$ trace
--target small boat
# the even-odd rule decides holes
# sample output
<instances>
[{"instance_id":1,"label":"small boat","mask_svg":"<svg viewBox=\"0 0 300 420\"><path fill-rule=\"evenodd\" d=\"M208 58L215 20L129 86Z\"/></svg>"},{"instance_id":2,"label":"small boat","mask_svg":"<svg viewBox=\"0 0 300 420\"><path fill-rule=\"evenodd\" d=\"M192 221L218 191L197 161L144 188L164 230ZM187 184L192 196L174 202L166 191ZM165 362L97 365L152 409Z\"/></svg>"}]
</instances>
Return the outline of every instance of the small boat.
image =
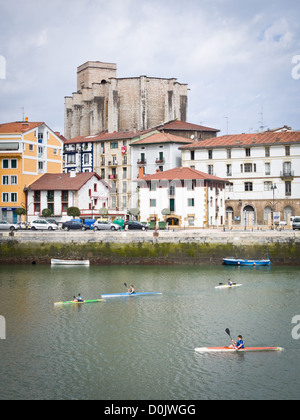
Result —
<instances>
[{"instance_id":1,"label":"small boat","mask_svg":"<svg viewBox=\"0 0 300 420\"><path fill-rule=\"evenodd\" d=\"M224 258L222 262L226 265L246 266L268 266L271 264L270 259L254 260L241 259L233 258Z\"/></svg>"},{"instance_id":2,"label":"small boat","mask_svg":"<svg viewBox=\"0 0 300 420\"><path fill-rule=\"evenodd\" d=\"M55 306L58 306L72 304L78 304L91 303L104 302L104 299L95 299L93 300L85 300L81 302L75 301L63 301L54 303Z\"/></svg>"},{"instance_id":3,"label":"small boat","mask_svg":"<svg viewBox=\"0 0 300 420\"><path fill-rule=\"evenodd\" d=\"M160 295L163 293L157 292L138 292L130 294L131 293L126 292L124 293L118 293L106 294L102 294L101 297L105 299L106 298L123 297L132 297L144 295Z\"/></svg>"},{"instance_id":4,"label":"small boat","mask_svg":"<svg viewBox=\"0 0 300 420\"><path fill-rule=\"evenodd\" d=\"M70 266L77 265L75 266L79 265L88 266L90 265L90 261L88 260L67 260L55 259L51 259L51 265L72 265Z\"/></svg>"},{"instance_id":5,"label":"small boat","mask_svg":"<svg viewBox=\"0 0 300 420\"><path fill-rule=\"evenodd\" d=\"M219 286L215 286L216 289L229 288L242 286L242 284L238 284L234 283L232 285L226 284L220 284Z\"/></svg>"},{"instance_id":6,"label":"small boat","mask_svg":"<svg viewBox=\"0 0 300 420\"><path fill-rule=\"evenodd\" d=\"M277 347L247 347L243 349L238 350L233 348L225 347L202 347L198 348L194 348L195 352L204 353L224 352L227 353L227 352L231 353L238 352L257 352L276 351L283 351L284 349L285 348Z\"/></svg>"}]
</instances>

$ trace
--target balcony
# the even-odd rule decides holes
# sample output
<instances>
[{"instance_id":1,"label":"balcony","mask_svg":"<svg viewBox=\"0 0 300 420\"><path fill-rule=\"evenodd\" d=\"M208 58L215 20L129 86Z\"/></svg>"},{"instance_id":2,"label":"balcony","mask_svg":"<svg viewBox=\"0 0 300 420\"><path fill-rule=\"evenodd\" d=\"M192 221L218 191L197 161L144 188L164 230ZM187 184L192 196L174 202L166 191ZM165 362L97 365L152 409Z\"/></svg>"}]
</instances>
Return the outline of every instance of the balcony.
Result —
<instances>
[{"instance_id":1,"label":"balcony","mask_svg":"<svg viewBox=\"0 0 300 420\"><path fill-rule=\"evenodd\" d=\"M118 164L117 160L112 160L114 161L108 161L108 166L111 167L118 166Z\"/></svg>"},{"instance_id":2,"label":"balcony","mask_svg":"<svg viewBox=\"0 0 300 420\"><path fill-rule=\"evenodd\" d=\"M289 169L290 170L285 170L280 172L280 176L281 178L286 180L287 179L293 179L294 177L294 171L293 171Z\"/></svg>"},{"instance_id":3,"label":"balcony","mask_svg":"<svg viewBox=\"0 0 300 420\"><path fill-rule=\"evenodd\" d=\"M165 159L164 158L160 159L162 158L157 158L155 162L157 164L164 164L165 163Z\"/></svg>"},{"instance_id":4,"label":"balcony","mask_svg":"<svg viewBox=\"0 0 300 420\"><path fill-rule=\"evenodd\" d=\"M145 159L138 159L137 164L140 165L146 165L146 163L147 163Z\"/></svg>"}]
</instances>

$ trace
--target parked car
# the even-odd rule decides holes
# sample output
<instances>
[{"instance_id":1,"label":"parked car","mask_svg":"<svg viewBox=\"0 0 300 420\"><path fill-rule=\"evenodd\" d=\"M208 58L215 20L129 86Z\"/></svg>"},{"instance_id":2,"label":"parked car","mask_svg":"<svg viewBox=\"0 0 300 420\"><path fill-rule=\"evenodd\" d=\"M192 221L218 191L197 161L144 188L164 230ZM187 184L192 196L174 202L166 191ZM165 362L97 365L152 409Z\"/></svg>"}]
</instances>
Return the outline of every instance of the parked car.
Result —
<instances>
[{"instance_id":1,"label":"parked car","mask_svg":"<svg viewBox=\"0 0 300 420\"><path fill-rule=\"evenodd\" d=\"M30 229L33 230L49 230L49 231L58 229L58 227L56 224L48 222L47 220L39 219L37 220L35 220L30 223Z\"/></svg>"},{"instance_id":2,"label":"parked car","mask_svg":"<svg viewBox=\"0 0 300 420\"><path fill-rule=\"evenodd\" d=\"M293 221L292 226L293 230L300 229L300 217L295 217Z\"/></svg>"},{"instance_id":3,"label":"parked car","mask_svg":"<svg viewBox=\"0 0 300 420\"><path fill-rule=\"evenodd\" d=\"M13 224L9 223L6 221L0 220L0 230L8 230L12 231L17 230L21 227L18 226L18 224Z\"/></svg>"},{"instance_id":4,"label":"parked car","mask_svg":"<svg viewBox=\"0 0 300 420\"><path fill-rule=\"evenodd\" d=\"M126 221L123 226L124 229L127 230L135 230L137 229L145 231L148 230L148 226L136 221Z\"/></svg>"},{"instance_id":5,"label":"parked car","mask_svg":"<svg viewBox=\"0 0 300 420\"><path fill-rule=\"evenodd\" d=\"M92 226L94 231L101 230L110 230L114 231L119 230L121 229L120 225L113 223L112 223L108 221L101 221L97 220Z\"/></svg>"},{"instance_id":6,"label":"parked car","mask_svg":"<svg viewBox=\"0 0 300 420\"><path fill-rule=\"evenodd\" d=\"M71 221L67 221L62 224L62 229L67 231L72 230L80 230L85 231L90 229L90 226L86 224L83 224L81 221L77 220L76 221L72 220Z\"/></svg>"},{"instance_id":7,"label":"parked car","mask_svg":"<svg viewBox=\"0 0 300 420\"><path fill-rule=\"evenodd\" d=\"M28 222L18 222L18 224L17 224L19 228L19 229L23 230L27 230L30 229L30 223Z\"/></svg>"}]
</instances>

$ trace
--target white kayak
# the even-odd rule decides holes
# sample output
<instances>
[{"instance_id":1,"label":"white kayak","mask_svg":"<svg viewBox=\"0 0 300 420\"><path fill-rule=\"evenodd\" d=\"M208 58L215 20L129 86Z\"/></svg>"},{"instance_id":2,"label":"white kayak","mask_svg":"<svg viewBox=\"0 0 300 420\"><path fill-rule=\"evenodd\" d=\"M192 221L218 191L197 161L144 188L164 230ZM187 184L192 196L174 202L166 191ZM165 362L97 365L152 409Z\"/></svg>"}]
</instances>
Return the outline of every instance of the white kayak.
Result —
<instances>
[{"instance_id":1,"label":"white kayak","mask_svg":"<svg viewBox=\"0 0 300 420\"><path fill-rule=\"evenodd\" d=\"M221 285L221 283L219 286L215 286L216 289L223 289L221 288L229 289L233 287L237 287L242 286L242 284L238 284L234 283L232 285L224 284Z\"/></svg>"},{"instance_id":2,"label":"white kayak","mask_svg":"<svg viewBox=\"0 0 300 420\"><path fill-rule=\"evenodd\" d=\"M242 352L253 352L272 351L283 351L284 349L280 347L245 347L247 348L237 350L237 349L226 347L201 347L197 348L194 348L195 352L204 353L208 353L223 352L227 353Z\"/></svg>"}]
</instances>

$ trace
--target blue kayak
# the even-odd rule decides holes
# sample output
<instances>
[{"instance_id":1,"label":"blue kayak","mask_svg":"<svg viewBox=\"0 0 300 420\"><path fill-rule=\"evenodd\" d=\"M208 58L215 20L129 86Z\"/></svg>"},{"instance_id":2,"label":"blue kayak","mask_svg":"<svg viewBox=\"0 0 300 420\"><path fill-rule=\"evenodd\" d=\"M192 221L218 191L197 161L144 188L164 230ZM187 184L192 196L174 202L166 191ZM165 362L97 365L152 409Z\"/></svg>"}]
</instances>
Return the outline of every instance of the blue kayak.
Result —
<instances>
[{"instance_id":1,"label":"blue kayak","mask_svg":"<svg viewBox=\"0 0 300 420\"><path fill-rule=\"evenodd\" d=\"M132 297L144 295L160 295L163 293L157 292L138 292L131 294L127 292L123 293L118 293L106 294L102 294L101 296L104 300L104 298L123 297Z\"/></svg>"}]
</instances>

